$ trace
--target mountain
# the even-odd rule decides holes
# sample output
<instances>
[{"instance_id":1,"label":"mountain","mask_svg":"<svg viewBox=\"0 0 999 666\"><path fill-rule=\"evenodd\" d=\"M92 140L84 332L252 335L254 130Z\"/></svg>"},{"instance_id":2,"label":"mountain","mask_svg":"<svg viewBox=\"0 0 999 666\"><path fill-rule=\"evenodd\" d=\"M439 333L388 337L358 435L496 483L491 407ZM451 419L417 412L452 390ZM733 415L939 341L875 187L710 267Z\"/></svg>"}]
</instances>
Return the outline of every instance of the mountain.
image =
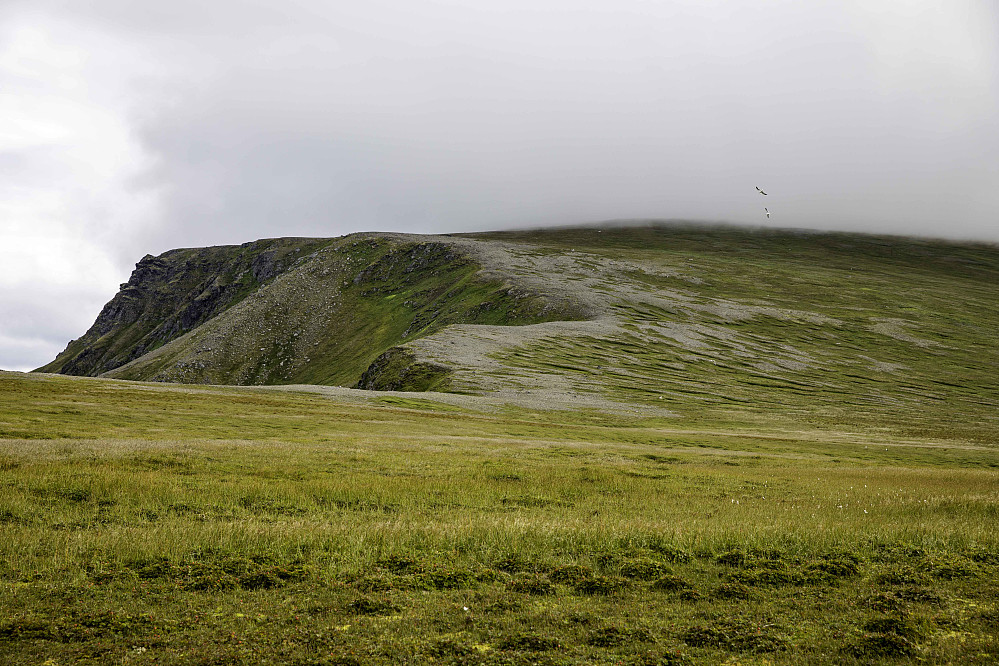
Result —
<instances>
[{"instance_id":1,"label":"mountain","mask_svg":"<svg viewBox=\"0 0 999 666\"><path fill-rule=\"evenodd\" d=\"M452 323L519 324L580 317L570 304L515 285L501 275L484 275L468 242L386 234L357 234L335 239L271 239L235 246L172 250L157 257L145 256L89 330L40 371L66 374L191 383L238 384L354 384L383 352L409 340L431 334ZM445 369L399 362L411 358L397 350L380 361L381 373L364 375L365 385L421 389L440 386L446 375ZM405 376L388 379L389 372Z\"/></svg>"},{"instance_id":2,"label":"mountain","mask_svg":"<svg viewBox=\"0 0 999 666\"><path fill-rule=\"evenodd\" d=\"M994 431L999 405L999 248L992 245L880 236L636 222L630 225L432 236L367 233L332 239L274 239L234 246L172 251L143 259L88 332L40 371L142 380L227 384L323 384L375 389L439 390L490 395L503 402L577 408L617 406L666 414L710 409L717 413L765 409L791 417L877 426L880 419L971 433Z\"/></svg>"}]
</instances>

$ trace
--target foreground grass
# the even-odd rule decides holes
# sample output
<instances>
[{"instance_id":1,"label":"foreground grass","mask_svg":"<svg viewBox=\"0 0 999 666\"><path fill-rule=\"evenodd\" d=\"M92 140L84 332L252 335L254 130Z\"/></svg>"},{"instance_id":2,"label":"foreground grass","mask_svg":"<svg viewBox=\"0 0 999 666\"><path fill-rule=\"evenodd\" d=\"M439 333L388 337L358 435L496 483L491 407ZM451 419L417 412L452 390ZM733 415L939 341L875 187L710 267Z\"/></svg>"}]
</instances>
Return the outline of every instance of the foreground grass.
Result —
<instances>
[{"instance_id":1,"label":"foreground grass","mask_svg":"<svg viewBox=\"0 0 999 666\"><path fill-rule=\"evenodd\" d=\"M0 385L0 545L0 652L10 664L127 663L441 664L994 663L999 659L999 451L970 439L916 439L903 427L851 432L756 420L640 420L597 414L461 411L425 400L377 398L366 404L341 403L311 395L204 387L174 387L2 373Z\"/></svg>"}]
</instances>

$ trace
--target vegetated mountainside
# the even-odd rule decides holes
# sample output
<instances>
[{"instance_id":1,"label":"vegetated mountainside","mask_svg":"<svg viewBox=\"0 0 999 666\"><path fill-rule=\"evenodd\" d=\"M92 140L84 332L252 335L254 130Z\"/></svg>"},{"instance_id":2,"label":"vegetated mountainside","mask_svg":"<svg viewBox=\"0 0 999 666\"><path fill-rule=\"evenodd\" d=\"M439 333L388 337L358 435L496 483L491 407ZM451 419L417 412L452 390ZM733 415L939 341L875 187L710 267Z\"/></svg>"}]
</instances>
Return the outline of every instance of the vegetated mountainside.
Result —
<instances>
[{"instance_id":1,"label":"vegetated mountainside","mask_svg":"<svg viewBox=\"0 0 999 666\"><path fill-rule=\"evenodd\" d=\"M518 289L514 284L479 274L479 265L455 245L406 236L357 234L337 239L279 239L234 246L172 251L140 261L128 282L101 313L92 328L40 371L145 380L225 384L353 384L386 349L456 322L515 324L576 317L569 303L552 303L539 293ZM433 364L417 364L412 359L404 369L392 363L390 379L384 373L368 372L367 383L382 388L422 390L447 386L447 369Z\"/></svg>"},{"instance_id":2,"label":"vegetated mountainside","mask_svg":"<svg viewBox=\"0 0 999 666\"><path fill-rule=\"evenodd\" d=\"M678 415L744 418L749 414L785 415L789 421L876 427L901 424L919 436L990 438L999 424L999 248L990 245L862 235L648 223L616 226L440 236L360 234L324 241L287 239L273 258L274 270L259 277L251 269L270 245L188 251L198 257L240 254L232 268L181 269L171 252L158 259L171 264L154 282L145 276L148 257L90 331L45 370L133 379L230 384L327 384L386 390L440 390L489 396L495 402L558 408L616 408ZM210 274L255 283L212 300L202 296Z\"/></svg>"},{"instance_id":3,"label":"vegetated mountainside","mask_svg":"<svg viewBox=\"0 0 999 666\"><path fill-rule=\"evenodd\" d=\"M587 321L544 323L521 328L457 325L405 344L418 361L450 366L452 388L516 401L576 407L615 404L646 410L668 410L681 416L744 419L763 414L824 427L903 428L914 435L999 441L999 248L990 245L853 234L649 224L636 226L488 233L469 236L503 254L504 270L526 285L538 280L580 302L590 315Z\"/></svg>"},{"instance_id":4,"label":"vegetated mountainside","mask_svg":"<svg viewBox=\"0 0 999 666\"><path fill-rule=\"evenodd\" d=\"M550 230L477 234L475 238L531 248L517 270L544 272L551 287L572 291L595 314L589 322L542 324L498 333L494 327L456 326L411 344L420 360L450 365L454 387L469 391L528 391L544 394L558 393L574 404L597 404L600 399L648 407L663 406L680 414L783 414L792 420L876 427L902 425L915 435L999 440L999 248L992 245L852 234L648 224L634 227Z\"/></svg>"}]
</instances>

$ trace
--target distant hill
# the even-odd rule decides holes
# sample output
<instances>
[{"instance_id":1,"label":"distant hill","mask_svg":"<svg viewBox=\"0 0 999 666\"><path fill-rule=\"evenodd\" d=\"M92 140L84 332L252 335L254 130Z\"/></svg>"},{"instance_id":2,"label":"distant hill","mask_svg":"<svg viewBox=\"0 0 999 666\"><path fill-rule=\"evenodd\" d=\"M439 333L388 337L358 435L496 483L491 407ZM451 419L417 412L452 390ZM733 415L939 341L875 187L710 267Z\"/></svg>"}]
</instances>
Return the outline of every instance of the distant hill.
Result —
<instances>
[{"instance_id":1,"label":"distant hill","mask_svg":"<svg viewBox=\"0 0 999 666\"><path fill-rule=\"evenodd\" d=\"M39 371L159 381L228 384L326 384L378 389L458 391L577 408L615 404L656 411L771 409L804 418L845 421L889 419L971 431L971 423L995 425L999 399L999 248L989 245L877 236L650 223L632 225L435 236L357 234L335 239L274 239L234 246L178 250L143 259L88 332Z\"/></svg>"}]
</instances>

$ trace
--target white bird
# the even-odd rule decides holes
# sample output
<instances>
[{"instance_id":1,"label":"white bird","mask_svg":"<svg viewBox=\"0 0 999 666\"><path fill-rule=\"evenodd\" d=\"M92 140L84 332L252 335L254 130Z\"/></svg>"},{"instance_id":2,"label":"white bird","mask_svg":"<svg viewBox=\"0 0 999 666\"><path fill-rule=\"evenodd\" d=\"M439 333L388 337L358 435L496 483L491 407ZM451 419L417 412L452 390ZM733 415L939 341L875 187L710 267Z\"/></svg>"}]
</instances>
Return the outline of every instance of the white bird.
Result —
<instances>
[{"instance_id":1,"label":"white bird","mask_svg":"<svg viewBox=\"0 0 999 666\"><path fill-rule=\"evenodd\" d=\"M765 196L768 194L756 185L756 190L760 193Z\"/></svg>"},{"instance_id":2,"label":"white bird","mask_svg":"<svg viewBox=\"0 0 999 666\"><path fill-rule=\"evenodd\" d=\"M770 214L768 208L765 207L765 209L766 215L768 219L770 218Z\"/></svg>"}]
</instances>

